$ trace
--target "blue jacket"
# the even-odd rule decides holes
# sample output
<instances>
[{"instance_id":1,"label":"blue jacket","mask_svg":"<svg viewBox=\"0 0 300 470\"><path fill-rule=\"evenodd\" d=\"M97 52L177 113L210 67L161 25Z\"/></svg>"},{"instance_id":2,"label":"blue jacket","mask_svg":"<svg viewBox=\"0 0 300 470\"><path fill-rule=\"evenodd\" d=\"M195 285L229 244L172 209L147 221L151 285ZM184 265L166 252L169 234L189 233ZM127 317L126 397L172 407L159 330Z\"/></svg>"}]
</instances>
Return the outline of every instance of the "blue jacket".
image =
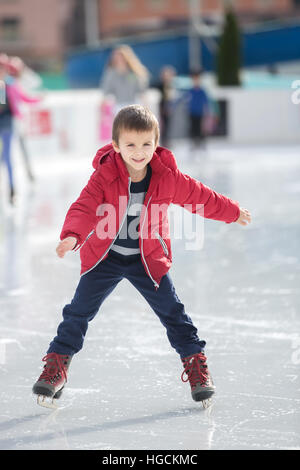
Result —
<instances>
[{"instance_id":1,"label":"blue jacket","mask_svg":"<svg viewBox=\"0 0 300 470\"><path fill-rule=\"evenodd\" d=\"M204 115L207 109L208 105L208 98L205 92L202 88L191 88L187 93L189 114L193 116L200 116Z\"/></svg>"}]
</instances>

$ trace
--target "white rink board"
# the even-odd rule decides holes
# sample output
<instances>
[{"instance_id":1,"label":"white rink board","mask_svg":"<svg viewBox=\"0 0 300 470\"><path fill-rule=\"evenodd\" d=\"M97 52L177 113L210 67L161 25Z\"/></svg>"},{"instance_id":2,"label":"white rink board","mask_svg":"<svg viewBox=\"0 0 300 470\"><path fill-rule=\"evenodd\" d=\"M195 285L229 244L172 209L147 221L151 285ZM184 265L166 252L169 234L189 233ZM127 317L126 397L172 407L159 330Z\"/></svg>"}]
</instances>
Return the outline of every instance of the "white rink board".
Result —
<instances>
[{"instance_id":1,"label":"white rink board","mask_svg":"<svg viewBox=\"0 0 300 470\"><path fill-rule=\"evenodd\" d=\"M227 144L238 145L246 144L255 145L300 144L300 105L292 102L294 89L280 90L242 90L238 88L220 88L210 85L209 92L214 99L224 99L228 101L228 136L223 139ZM100 131L101 113L100 108L102 95L100 90L82 90L78 91L68 90L70 91L46 92L44 101L31 109L47 110L50 114L52 132L47 135L28 136L27 141L32 154L47 157L57 153L66 152L82 156L90 152L95 152L103 144L99 137ZM152 89L146 93L143 102L158 116L158 106L159 95L156 90ZM181 107L178 109L176 118L177 126L185 127L186 118ZM220 141L220 138L210 138L212 143ZM25 114L29 112L27 107Z\"/></svg>"}]
</instances>

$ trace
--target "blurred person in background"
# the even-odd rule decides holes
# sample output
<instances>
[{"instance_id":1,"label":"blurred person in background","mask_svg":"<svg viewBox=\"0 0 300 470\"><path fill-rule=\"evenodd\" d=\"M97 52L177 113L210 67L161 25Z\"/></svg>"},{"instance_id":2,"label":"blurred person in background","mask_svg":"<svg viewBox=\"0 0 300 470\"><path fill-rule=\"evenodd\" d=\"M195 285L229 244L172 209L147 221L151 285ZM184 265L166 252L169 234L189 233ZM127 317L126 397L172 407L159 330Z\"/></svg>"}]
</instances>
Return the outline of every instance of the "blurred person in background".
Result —
<instances>
[{"instance_id":1,"label":"blurred person in background","mask_svg":"<svg viewBox=\"0 0 300 470\"><path fill-rule=\"evenodd\" d=\"M129 45L122 45L113 50L107 66L100 82L100 87L104 96L101 105L101 114L100 139L106 141L111 141L111 136L112 125L114 117L122 107L142 101L142 96L148 87L149 83L149 73L147 69L141 62Z\"/></svg>"},{"instance_id":2,"label":"blurred person in background","mask_svg":"<svg viewBox=\"0 0 300 470\"><path fill-rule=\"evenodd\" d=\"M209 111L209 101L208 96L201 83L202 70L195 70L190 73L190 77L192 81L192 86L190 90L186 93L186 97L188 106L189 122L189 135L194 149L198 149L200 147L204 147L205 136L204 129L204 118L208 115Z\"/></svg>"},{"instance_id":3,"label":"blurred person in background","mask_svg":"<svg viewBox=\"0 0 300 470\"><path fill-rule=\"evenodd\" d=\"M8 72L13 81L12 83L14 88L15 98L15 105L13 109L14 118L14 130L19 142L27 174L30 181L33 182L34 178L30 162L29 155L26 143L24 127L23 126L23 115L21 111L21 103L24 102L30 104L34 104L41 101L41 97L33 97L26 94L23 88L35 88L41 84L41 78L39 81L39 76L32 71L27 67L25 65L23 61L20 57L10 57L8 64Z\"/></svg>"},{"instance_id":4,"label":"blurred person in background","mask_svg":"<svg viewBox=\"0 0 300 470\"><path fill-rule=\"evenodd\" d=\"M3 82L5 87L5 102L0 104L0 135L2 142L2 146L1 159L6 165L8 173L9 185L9 201L13 206L16 201L16 196L13 171L13 167L11 157L11 146L14 128L14 118L22 120L23 116L21 109L21 103L36 103L40 101L40 98L28 96L21 88L16 78L19 72L18 68L15 64L15 60L10 59L6 54L0 54L0 78ZM29 167L26 168L30 171Z\"/></svg>"},{"instance_id":5,"label":"blurred person in background","mask_svg":"<svg viewBox=\"0 0 300 470\"><path fill-rule=\"evenodd\" d=\"M15 66L19 69L20 73L19 73L17 78L19 82L23 89L29 92L31 91L35 91L42 87L43 83L42 79L39 74L30 68L24 62L20 57L12 57L11 60Z\"/></svg>"},{"instance_id":6,"label":"blurred person in background","mask_svg":"<svg viewBox=\"0 0 300 470\"><path fill-rule=\"evenodd\" d=\"M2 52L0 55L0 80L3 91L3 100L0 101L0 128L1 150L1 164L3 161L7 168L9 184L9 200L13 204L15 195L13 173L11 161L11 145L13 129L13 114L10 93L10 86L11 88L9 77L7 71L7 67L9 60L8 56Z\"/></svg>"},{"instance_id":7,"label":"blurred person in background","mask_svg":"<svg viewBox=\"0 0 300 470\"><path fill-rule=\"evenodd\" d=\"M160 81L156 84L156 88L160 91L159 112L160 121L161 137L161 145L164 147L168 147L169 143L170 134L170 127L171 107L173 102L175 98L176 91L174 85L174 78L176 75L176 71L174 67L169 65L166 65L161 69L160 74Z\"/></svg>"}]
</instances>

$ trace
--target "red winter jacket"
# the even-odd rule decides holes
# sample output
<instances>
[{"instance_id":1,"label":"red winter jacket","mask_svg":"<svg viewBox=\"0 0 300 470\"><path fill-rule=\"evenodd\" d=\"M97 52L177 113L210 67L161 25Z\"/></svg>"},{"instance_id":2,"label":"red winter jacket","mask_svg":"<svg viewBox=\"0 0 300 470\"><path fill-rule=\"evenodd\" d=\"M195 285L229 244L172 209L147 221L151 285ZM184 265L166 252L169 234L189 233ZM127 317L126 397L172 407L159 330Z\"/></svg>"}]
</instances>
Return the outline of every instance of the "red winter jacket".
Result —
<instances>
[{"instance_id":1,"label":"red winter jacket","mask_svg":"<svg viewBox=\"0 0 300 470\"><path fill-rule=\"evenodd\" d=\"M214 191L200 182L189 176L180 172L173 153L165 148L158 146L150 162L152 175L140 217L139 240L142 261L146 272L157 289L162 278L170 269L172 262L172 257L167 212L167 208L171 203L186 207L190 212L204 215L204 217L229 223L236 221L240 213L238 203ZM107 257L109 249L120 231L122 223L126 216L129 197L129 188L131 180L125 164L120 154L115 152L110 143L98 151L93 161L94 172L77 200L72 204L67 213L60 237L61 241L70 235L77 238L77 244L74 250L80 249L81 265L81 275L85 274ZM107 220L109 209L108 205L114 208L115 212L113 232L108 237L102 236ZM161 217L152 217L157 207L163 208ZM201 211L198 205L203 205Z\"/></svg>"}]
</instances>

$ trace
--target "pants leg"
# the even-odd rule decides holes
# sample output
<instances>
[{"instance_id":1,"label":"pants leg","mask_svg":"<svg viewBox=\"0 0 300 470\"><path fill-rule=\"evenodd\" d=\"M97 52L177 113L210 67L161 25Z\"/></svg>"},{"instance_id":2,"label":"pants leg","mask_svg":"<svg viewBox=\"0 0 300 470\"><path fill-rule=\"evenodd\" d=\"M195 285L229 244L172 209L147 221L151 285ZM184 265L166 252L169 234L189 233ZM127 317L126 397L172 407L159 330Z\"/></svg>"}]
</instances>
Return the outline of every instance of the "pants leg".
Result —
<instances>
[{"instance_id":1,"label":"pants leg","mask_svg":"<svg viewBox=\"0 0 300 470\"><path fill-rule=\"evenodd\" d=\"M201 116L196 116L190 115L190 137L195 145L205 144L204 143L204 137L202 129L202 125L203 117Z\"/></svg>"},{"instance_id":2,"label":"pants leg","mask_svg":"<svg viewBox=\"0 0 300 470\"><path fill-rule=\"evenodd\" d=\"M12 133L12 129L8 129L1 132L2 144L2 158L6 165L8 174L10 189L14 188L13 174L13 170L11 160L11 149Z\"/></svg>"},{"instance_id":3,"label":"pants leg","mask_svg":"<svg viewBox=\"0 0 300 470\"><path fill-rule=\"evenodd\" d=\"M123 277L121 269L107 258L91 271L81 277L74 296L70 304L65 305L63 309L63 321L58 325L57 335L50 344L50 346L47 352L55 352L59 354L73 354L78 352L82 347L89 323L95 316L104 300L114 289Z\"/></svg>"},{"instance_id":4,"label":"pants leg","mask_svg":"<svg viewBox=\"0 0 300 470\"><path fill-rule=\"evenodd\" d=\"M170 275L166 274L162 279L158 290L155 289L151 280L146 274L141 261L131 265L131 270L126 274L127 279L131 282L147 301L158 317L166 329L167 334L170 344L182 358L204 351L206 342L199 339L196 328L193 324L191 319L185 312L184 306L179 299L175 291Z\"/></svg>"},{"instance_id":5,"label":"pants leg","mask_svg":"<svg viewBox=\"0 0 300 470\"><path fill-rule=\"evenodd\" d=\"M28 177L32 182L34 179L31 167L30 162L27 145L26 140L23 134L22 133L19 133L18 135L20 147L22 152L26 169Z\"/></svg>"}]
</instances>

